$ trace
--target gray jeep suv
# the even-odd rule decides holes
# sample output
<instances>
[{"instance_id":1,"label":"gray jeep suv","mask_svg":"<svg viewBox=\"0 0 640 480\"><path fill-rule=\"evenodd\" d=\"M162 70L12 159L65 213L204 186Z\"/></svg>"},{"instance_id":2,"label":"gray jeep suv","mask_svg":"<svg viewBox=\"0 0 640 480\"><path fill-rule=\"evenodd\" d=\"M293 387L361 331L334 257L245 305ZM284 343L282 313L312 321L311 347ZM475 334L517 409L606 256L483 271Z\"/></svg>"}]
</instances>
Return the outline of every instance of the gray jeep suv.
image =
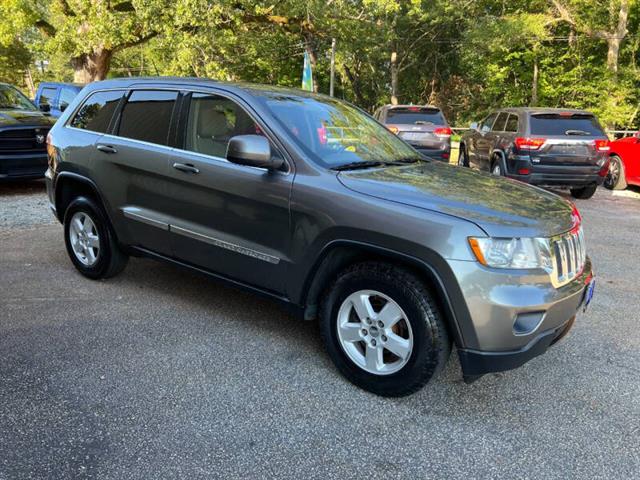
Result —
<instances>
[{"instance_id":1,"label":"gray jeep suv","mask_svg":"<svg viewBox=\"0 0 640 480\"><path fill-rule=\"evenodd\" d=\"M518 182L428 160L359 109L335 99L296 90L189 79L150 78L112 80L88 85L64 113L49 135L47 186L51 207L64 226L64 237L70 260L83 275L93 279L113 276L124 268L129 255L152 257L194 270L278 300L307 320L319 318L324 344L336 367L355 384L378 394L400 396L416 391L443 367L455 342L465 379L470 382L482 374L514 368L541 353L569 331L578 310L588 304L593 290L591 262L586 254L580 216L570 201Z\"/></svg>"},{"instance_id":2,"label":"gray jeep suv","mask_svg":"<svg viewBox=\"0 0 640 480\"><path fill-rule=\"evenodd\" d=\"M468 131L461 138L458 162L460 166L473 167L535 185L563 187L568 187L574 197L584 199L591 198L608 173L610 148L608 138L593 114L586 111L549 108L509 108L493 112L479 124L473 123Z\"/></svg>"}]
</instances>

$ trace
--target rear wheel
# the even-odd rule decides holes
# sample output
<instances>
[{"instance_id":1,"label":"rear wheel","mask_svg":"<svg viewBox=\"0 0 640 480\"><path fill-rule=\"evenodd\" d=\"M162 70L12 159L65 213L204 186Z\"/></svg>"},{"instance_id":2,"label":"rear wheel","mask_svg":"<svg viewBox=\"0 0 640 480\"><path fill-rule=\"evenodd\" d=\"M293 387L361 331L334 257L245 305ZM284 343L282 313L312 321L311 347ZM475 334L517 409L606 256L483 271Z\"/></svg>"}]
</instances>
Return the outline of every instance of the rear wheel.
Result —
<instances>
[{"instance_id":1,"label":"rear wheel","mask_svg":"<svg viewBox=\"0 0 640 480\"><path fill-rule=\"evenodd\" d=\"M588 199L592 197L595 193L597 189L597 184L592 184L587 186L578 188L571 188L570 191L572 196L577 199Z\"/></svg>"},{"instance_id":2,"label":"rear wheel","mask_svg":"<svg viewBox=\"0 0 640 480\"><path fill-rule=\"evenodd\" d=\"M64 218L64 226L65 242L68 254L75 267L85 276L92 279L106 278L114 276L124 269L128 260L127 256L118 246L104 213L94 200L88 197L78 197L71 202L66 210Z\"/></svg>"},{"instance_id":3,"label":"rear wheel","mask_svg":"<svg viewBox=\"0 0 640 480\"><path fill-rule=\"evenodd\" d=\"M504 169L500 160L496 158L492 164L491 173L496 176L505 176L505 174Z\"/></svg>"},{"instance_id":4,"label":"rear wheel","mask_svg":"<svg viewBox=\"0 0 640 480\"><path fill-rule=\"evenodd\" d=\"M326 292L321 305L321 335L328 353L336 366L345 377L361 388L383 396L403 396L418 391L444 366L449 355L451 346L443 318L438 309L430 290L412 273L400 267L385 263L366 262L354 265L342 272Z\"/></svg>"},{"instance_id":5,"label":"rear wheel","mask_svg":"<svg viewBox=\"0 0 640 480\"><path fill-rule=\"evenodd\" d=\"M607 176L605 178L604 185L607 189L614 190L624 190L627 186L626 178L624 169L624 165L620 157L615 155L610 158L609 169Z\"/></svg>"}]
</instances>

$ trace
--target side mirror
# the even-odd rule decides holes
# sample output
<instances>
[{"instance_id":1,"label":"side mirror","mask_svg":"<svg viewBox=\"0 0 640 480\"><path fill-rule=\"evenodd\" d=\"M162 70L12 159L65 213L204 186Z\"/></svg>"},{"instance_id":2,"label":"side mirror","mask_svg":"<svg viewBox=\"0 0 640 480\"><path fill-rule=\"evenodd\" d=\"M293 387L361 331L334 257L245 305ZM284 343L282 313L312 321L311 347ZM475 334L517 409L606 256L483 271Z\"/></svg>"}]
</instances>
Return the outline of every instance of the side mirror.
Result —
<instances>
[{"instance_id":1,"label":"side mirror","mask_svg":"<svg viewBox=\"0 0 640 480\"><path fill-rule=\"evenodd\" d=\"M478 130L478 123L476 122L472 122L470 125L470 129L473 130Z\"/></svg>"},{"instance_id":2,"label":"side mirror","mask_svg":"<svg viewBox=\"0 0 640 480\"><path fill-rule=\"evenodd\" d=\"M49 104L40 104L39 107L40 111L47 113L50 112L51 108Z\"/></svg>"},{"instance_id":3,"label":"side mirror","mask_svg":"<svg viewBox=\"0 0 640 480\"><path fill-rule=\"evenodd\" d=\"M228 145L226 157L228 161L238 164L273 170L280 168L283 164L284 160L280 158L273 158L269 142L266 137L258 135L239 135L231 138Z\"/></svg>"}]
</instances>

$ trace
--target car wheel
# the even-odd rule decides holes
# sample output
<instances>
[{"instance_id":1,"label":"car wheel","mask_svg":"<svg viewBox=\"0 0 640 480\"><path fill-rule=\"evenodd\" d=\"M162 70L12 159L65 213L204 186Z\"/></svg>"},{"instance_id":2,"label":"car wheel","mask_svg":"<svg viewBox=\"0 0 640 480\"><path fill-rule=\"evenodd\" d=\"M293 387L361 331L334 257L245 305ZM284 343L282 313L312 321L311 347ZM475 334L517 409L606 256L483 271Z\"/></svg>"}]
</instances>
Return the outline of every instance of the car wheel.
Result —
<instances>
[{"instance_id":1,"label":"car wheel","mask_svg":"<svg viewBox=\"0 0 640 480\"><path fill-rule=\"evenodd\" d=\"M624 190L627 186L626 178L624 169L624 165L620 157L615 155L610 158L609 168L608 173L604 181L604 185L607 189L614 190Z\"/></svg>"},{"instance_id":2,"label":"car wheel","mask_svg":"<svg viewBox=\"0 0 640 480\"><path fill-rule=\"evenodd\" d=\"M459 149L458 162L458 166L465 167L469 167L469 164L466 151L464 146L465 145L461 144Z\"/></svg>"},{"instance_id":3,"label":"car wheel","mask_svg":"<svg viewBox=\"0 0 640 480\"><path fill-rule=\"evenodd\" d=\"M92 279L107 278L114 276L124 269L129 258L118 246L103 210L89 197L78 197L71 202L65 211L64 220L64 228L65 242L68 254L75 267L85 276Z\"/></svg>"},{"instance_id":4,"label":"car wheel","mask_svg":"<svg viewBox=\"0 0 640 480\"><path fill-rule=\"evenodd\" d=\"M571 188L570 191L572 196L577 199L588 199L592 197L595 193L597 188L597 184L592 184L587 186L578 188Z\"/></svg>"},{"instance_id":5,"label":"car wheel","mask_svg":"<svg viewBox=\"0 0 640 480\"><path fill-rule=\"evenodd\" d=\"M505 173L500 160L496 159L493 164L491 169L491 173L496 176L505 176Z\"/></svg>"},{"instance_id":6,"label":"car wheel","mask_svg":"<svg viewBox=\"0 0 640 480\"><path fill-rule=\"evenodd\" d=\"M416 392L444 367L450 353L451 346L443 318L437 307L430 289L417 277L407 270L387 263L366 262L351 266L340 274L335 282L327 289L321 304L320 318L322 339L329 355L340 372L353 383L361 388L383 396L403 396Z\"/></svg>"}]
</instances>

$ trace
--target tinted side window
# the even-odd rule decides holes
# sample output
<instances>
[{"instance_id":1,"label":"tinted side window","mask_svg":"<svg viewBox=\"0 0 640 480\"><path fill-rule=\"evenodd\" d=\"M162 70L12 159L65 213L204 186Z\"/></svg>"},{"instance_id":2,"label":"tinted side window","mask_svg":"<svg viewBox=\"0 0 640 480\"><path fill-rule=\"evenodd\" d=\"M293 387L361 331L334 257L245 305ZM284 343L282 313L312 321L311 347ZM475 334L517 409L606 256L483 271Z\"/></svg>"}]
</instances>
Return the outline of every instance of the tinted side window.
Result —
<instances>
[{"instance_id":1,"label":"tinted side window","mask_svg":"<svg viewBox=\"0 0 640 480\"><path fill-rule=\"evenodd\" d=\"M77 112L70 123L70 126L74 127L102 133L106 133L113 115L124 92L122 91L105 91L103 92L96 92L89 96L82 106Z\"/></svg>"},{"instance_id":2,"label":"tinted side window","mask_svg":"<svg viewBox=\"0 0 640 480\"><path fill-rule=\"evenodd\" d=\"M48 105L52 106L54 100L56 96L57 89L52 87L46 87L42 89L39 101L40 105Z\"/></svg>"},{"instance_id":3,"label":"tinted side window","mask_svg":"<svg viewBox=\"0 0 640 480\"><path fill-rule=\"evenodd\" d=\"M123 109L118 132L119 136L162 145L168 145L168 136L174 107L178 93L170 91L137 90L132 92Z\"/></svg>"},{"instance_id":4,"label":"tinted side window","mask_svg":"<svg viewBox=\"0 0 640 480\"><path fill-rule=\"evenodd\" d=\"M492 130L500 132L505 131L505 127L508 117L508 113L504 112L502 112L498 115L497 119L494 124Z\"/></svg>"},{"instance_id":5,"label":"tinted side window","mask_svg":"<svg viewBox=\"0 0 640 480\"><path fill-rule=\"evenodd\" d=\"M491 130L491 128L496 118L497 114L498 113L493 113L487 117L482 123L481 128L482 131L487 131Z\"/></svg>"},{"instance_id":6,"label":"tinted side window","mask_svg":"<svg viewBox=\"0 0 640 480\"><path fill-rule=\"evenodd\" d=\"M193 93L190 98L184 149L226 159L227 144L232 136L250 134L261 134L260 128L242 108L232 101L226 98L210 94Z\"/></svg>"},{"instance_id":7,"label":"tinted side window","mask_svg":"<svg viewBox=\"0 0 640 480\"><path fill-rule=\"evenodd\" d=\"M59 102L59 107L61 110L65 110L76 96L77 92L73 90L67 88L63 88L60 93Z\"/></svg>"},{"instance_id":8,"label":"tinted side window","mask_svg":"<svg viewBox=\"0 0 640 480\"><path fill-rule=\"evenodd\" d=\"M517 132L518 130L518 116L514 114L510 114L506 124L505 131L510 132Z\"/></svg>"}]
</instances>

